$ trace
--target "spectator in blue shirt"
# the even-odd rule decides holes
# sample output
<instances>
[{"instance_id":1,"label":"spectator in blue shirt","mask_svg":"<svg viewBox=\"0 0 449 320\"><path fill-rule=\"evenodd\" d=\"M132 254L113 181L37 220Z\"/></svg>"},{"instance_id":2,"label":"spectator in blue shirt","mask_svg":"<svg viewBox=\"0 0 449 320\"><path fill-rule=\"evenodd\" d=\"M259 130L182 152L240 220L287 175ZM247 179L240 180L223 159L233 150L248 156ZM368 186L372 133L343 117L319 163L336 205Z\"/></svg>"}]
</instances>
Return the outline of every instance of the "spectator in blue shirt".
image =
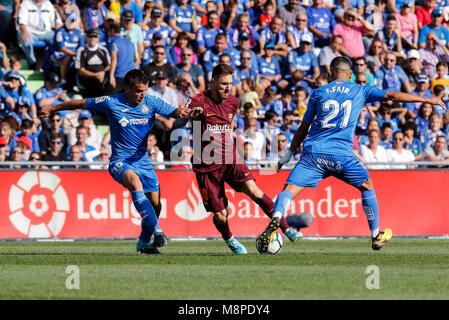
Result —
<instances>
[{"instance_id":1,"label":"spectator in blue shirt","mask_svg":"<svg viewBox=\"0 0 449 320\"><path fill-rule=\"evenodd\" d=\"M17 71L11 71L6 74L5 79L3 83L2 89L4 89L5 93L2 93L1 96L5 97L9 96L12 100L6 100L7 104L6 106L10 105L12 109L14 105L18 103L20 98L24 97L30 101L31 111L32 117L37 126L41 122L38 118L38 112L35 100L31 92L26 85L24 77Z\"/></svg>"},{"instance_id":2,"label":"spectator in blue shirt","mask_svg":"<svg viewBox=\"0 0 449 320\"><path fill-rule=\"evenodd\" d=\"M308 27L311 32L315 35L315 46L321 48L330 44L330 40L332 37L332 31L336 24L336 20L332 14L328 9L324 7L324 0L313 0L313 5L307 8L308 22Z\"/></svg>"},{"instance_id":3,"label":"spectator in blue shirt","mask_svg":"<svg viewBox=\"0 0 449 320\"><path fill-rule=\"evenodd\" d=\"M199 54L203 54L214 46L215 39L218 33L223 33L223 31L216 27L219 17L217 12L213 11L207 13L207 25L200 27L197 33L196 41Z\"/></svg>"},{"instance_id":4,"label":"spectator in blue shirt","mask_svg":"<svg viewBox=\"0 0 449 320\"><path fill-rule=\"evenodd\" d=\"M274 44L274 55L282 57L286 57L288 54L288 50L287 39L285 34L282 30L283 23L283 19L278 16L274 16L270 24L262 29L260 32L260 37L259 44L261 49L264 48L266 43L270 43ZM260 55L263 55L263 51L262 49Z\"/></svg>"},{"instance_id":5,"label":"spectator in blue shirt","mask_svg":"<svg viewBox=\"0 0 449 320\"><path fill-rule=\"evenodd\" d=\"M281 73L280 65L278 60L274 56L274 44L270 43L266 43L264 49L264 55L258 58L259 75L261 80L261 85L264 90L271 86L275 86L281 89L285 88L288 84Z\"/></svg>"},{"instance_id":6,"label":"spectator in blue shirt","mask_svg":"<svg viewBox=\"0 0 449 320\"><path fill-rule=\"evenodd\" d=\"M227 39L226 34L220 33L215 37L214 46L210 50L206 51L203 57L203 66L207 76L207 81L210 81L212 75L212 71L214 67L218 64L219 58L223 53L229 54L230 51L228 50Z\"/></svg>"},{"instance_id":7,"label":"spectator in blue shirt","mask_svg":"<svg viewBox=\"0 0 449 320\"><path fill-rule=\"evenodd\" d=\"M52 72L46 76L46 78L44 86L37 90L35 94L35 100L40 110L40 108L45 105L54 105L62 103L66 101L70 100L65 91L60 87L61 83L59 76L56 73ZM66 114L71 111L60 111L61 118L63 119Z\"/></svg>"},{"instance_id":8,"label":"spectator in blue shirt","mask_svg":"<svg viewBox=\"0 0 449 320\"><path fill-rule=\"evenodd\" d=\"M300 44L299 49L290 51L288 56L289 66L289 70L291 75L298 69L304 71L304 76L303 80L309 83L309 85L314 84L316 79L320 75L319 66L316 57L311 50L312 37L308 34L303 34Z\"/></svg>"},{"instance_id":9,"label":"spectator in blue shirt","mask_svg":"<svg viewBox=\"0 0 449 320\"><path fill-rule=\"evenodd\" d=\"M300 43L301 36L304 34L309 34L312 38L312 47L314 47L314 43L313 34L307 27L308 21L308 17L306 11L299 11L296 15L295 20L297 24L287 27L287 41L289 46L294 49L298 48Z\"/></svg>"},{"instance_id":10,"label":"spectator in blue shirt","mask_svg":"<svg viewBox=\"0 0 449 320\"><path fill-rule=\"evenodd\" d=\"M385 59L385 63L376 71L375 76L375 83L378 88L387 90L392 91L401 91L402 85L407 93L411 91L409 80L407 76L403 69L399 66L395 64L397 60L395 55L391 52L386 54Z\"/></svg>"},{"instance_id":11,"label":"spectator in blue shirt","mask_svg":"<svg viewBox=\"0 0 449 320\"><path fill-rule=\"evenodd\" d=\"M196 20L196 10L190 5L188 0L176 0L176 3L171 5L168 13L169 25L179 34L184 31L188 35L191 40L195 40L198 28Z\"/></svg>"},{"instance_id":12,"label":"spectator in blue shirt","mask_svg":"<svg viewBox=\"0 0 449 320\"><path fill-rule=\"evenodd\" d=\"M253 62L254 57L252 52L248 49L242 49L240 52L240 63L239 67L237 67L236 71L238 76L240 80L241 81L246 78L251 78L256 85L258 85L260 81L259 76L257 71L252 68ZM257 64L257 57L255 63Z\"/></svg>"},{"instance_id":13,"label":"spectator in blue shirt","mask_svg":"<svg viewBox=\"0 0 449 320\"><path fill-rule=\"evenodd\" d=\"M100 0L93 0L88 2L87 6L81 9L80 10L81 19L84 29L85 30L94 29L98 28L103 25L106 19L107 13L108 15L108 10L104 3L104 1Z\"/></svg>"},{"instance_id":14,"label":"spectator in blue shirt","mask_svg":"<svg viewBox=\"0 0 449 320\"><path fill-rule=\"evenodd\" d=\"M375 37L383 42L384 46L384 50L393 52L396 56L404 58L406 57L402 49L402 42L400 28L398 24L394 15L389 15L387 18L384 29L380 30L376 33Z\"/></svg>"},{"instance_id":15,"label":"spectator in blue shirt","mask_svg":"<svg viewBox=\"0 0 449 320\"><path fill-rule=\"evenodd\" d=\"M62 86L66 87L67 80L67 76L70 68L73 63L78 48L84 45L84 37L81 32L81 31L77 25L78 21L78 15L72 12L67 15L67 18L64 26L57 30L55 35L54 50L52 57L59 62L59 64L61 83ZM73 87L74 83L69 84Z\"/></svg>"},{"instance_id":16,"label":"spectator in blue shirt","mask_svg":"<svg viewBox=\"0 0 449 320\"><path fill-rule=\"evenodd\" d=\"M163 41L162 45L167 46L167 40L174 38L177 36L175 31L163 21L163 14L162 10L156 7L151 11L151 19L148 29L142 29L144 36L144 45L146 48L155 45L152 42L154 35L157 34L162 36Z\"/></svg>"},{"instance_id":17,"label":"spectator in blue shirt","mask_svg":"<svg viewBox=\"0 0 449 320\"><path fill-rule=\"evenodd\" d=\"M258 73L257 57L256 53L252 50L251 51L250 42L250 38L248 33L244 32L240 34L239 39L239 44L237 47L233 48L230 49L231 53L231 58L233 58L233 64L238 67L241 63L241 52L244 50L248 50L251 54L252 59L251 60L251 69Z\"/></svg>"},{"instance_id":18,"label":"spectator in blue shirt","mask_svg":"<svg viewBox=\"0 0 449 320\"><path fill-rule=\"evenodd\" d=\"M135 20L136 24L143 28L145 27L142 22L143 22L143 13L142 9L138 3L132 0L120 0L120 10L119 15L122 16L125 11L128 10L132 12Z\"/></svg>"},{"instance_id":19,"label":"spectator in blue shirt","mask_svg":"<svg viewBox=\"0 0 449 320\"><path fill-rule=\"evenodd\" d=\"M432 93L429 88L429 79L427 75L425 74L421 74L416 77L417 84L415 90L414 90L409 93L423 97L433 97ZM418 111L422 103L414 103L408 102L410 103L404 103L404 108L408 109L407 113L409 117L414 118L418 115Z\"/></svg>"},{"instance_id":20,"label":"spectator in blue shirt","mask_svg":"<svg viewBox=\"0 0 449 320\"><path fill-rule=\"evenodd\" d=\"M431 23L425 26L420 30L418 38L418 44L419 48L425 48L426 44L426 38L429 33L432 32L438 37L442 46L449 46L449 29L441 25L443 20L442 13L442 9L434 9L431 14Z\"/></svg>"},{"instance_id":21,"label":"spectator in blue shirt","mask_svg":"<svg viewBox=\"0 0 449 320\"><path fill-rule=\"evenodd\" d=\"M105 95L112 95L121 91L124 89L124 78L127 72L135 68L138 60L137 53L134 45L131 40L120 35L121 27L119 24L115 23L110 26L109 32L110 42L108 47L111 57L111 64L109 80L105 87Z\"/></svg>"},{"instance_id":22,"label":"spectator in blue shirt","mask_svg":"<svg viewBox=\"0 0 449 320\"><path fill-rule=\"evenodd\" d=\"M260 35L250 24L250 17L248 13L244 12L238 16L237 22L236 26L230 28L225 32L228 38L228 42L230 47L234 47L238 46L238 40L241 34L244 33L248 34L250 39L250 46L252 50L256 50L259 43Z\"/></svg>"}]
</instances>

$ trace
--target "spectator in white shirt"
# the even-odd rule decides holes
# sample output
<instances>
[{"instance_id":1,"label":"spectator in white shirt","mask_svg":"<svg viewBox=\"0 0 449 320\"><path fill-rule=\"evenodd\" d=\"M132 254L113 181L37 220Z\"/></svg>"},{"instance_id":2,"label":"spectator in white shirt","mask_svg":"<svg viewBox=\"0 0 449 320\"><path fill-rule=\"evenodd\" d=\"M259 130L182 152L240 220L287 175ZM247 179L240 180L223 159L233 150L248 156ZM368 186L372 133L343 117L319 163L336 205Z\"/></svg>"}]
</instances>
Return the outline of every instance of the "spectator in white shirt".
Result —
<instances>
[{"instance_id":1,"label":"spectator in white shirt","mask_svg":"<svg viewBox=\"0 0 449 320\"><path fill-rule=\"evenodd\" d=\"M149 133L147 140L147 152L152 162L164 162L164 156L162 152L157 145L157 139L155 134L153 133ZM165 169L165 165L154 165L155 170L156 169Z\"/></svg>"},{"instance_id":2,"label":"spectator in white shirt","mask_svg":"<svg viewBox=\"0 0 449 320\"><path fill-rule=\"evenodd\" d=\"M435 142L432 147L427 147L424 152L424 160L427 161L441 162L445 162L449 161L449 151L448 151L446 138L443 136L438 136ZM447 166L440 165L436 165L434 166L430 166L433 167L442 168Z\"/></svg>"},{"instance_id":3,"label":"spectator in white shirt","mask_svg":"<svg viewBox=\"0 0 449 320\"><path fill-rule=\"evenodd\" d=\"M407 150L403 147L405 142L404 135L401 131L398 131L393 134L393 145L392 149L388 149L387 152L388 161L392 163L399 162L413 162L415 159L415 157L411 151ZM392 165L391 166L392 169L407 169L407 167L407 165L403 164L399 165ZM412 165L408 165L409 170L415 167Z\"/></svg>"},{"instance_id":4,"label":"spectator in white shirt","mask_svg":"<svg viewBox=\"0 0 449 320\"><path fill-rule=\"evenodd\" d=\"M169 78L168 74L164 71L160 69L155 76L155 84L147 89L147 94L155 96L160 98L166 102L174 106L174 107L178 107L178 100L176 90L168 86Z\"/></svg>"},{"instance_id":5,"label":"spectator in white shirt","mask_svg":"<svg viewBox=\"0 0 449 320\"><path fill-rule=\"evenodd\" d=\"M55 30L62 26L62 22L53 5L49 0L23 0L20 5L18 13L18 21L17 19L18 31L17 33L19 42L25 54L30 69L36 69L36 58L34 54L33 44L38 41L45 41L46 45L48 46L52 44L54 40L54 30Z\"/></svg>"},{"instance_id":6,"label":"spectator in white shirt","mask_svg":"<svg viewBox=\"0 0 449 320\"><path fill-rule=\"evenodd\" d=\"M102 142L102 136L96 127L93 121L91 112L87 110L83 110L79 112L78 120L78 124L82 126L88 127L90 130L90 135L87 140L87 144L93 146L95 149L100 150ZM76 136L76 128L72 128L68 136L68 144L71 145L75 144L77 139Z\"/></svg>"},{"instance_id":7,"label":"spectator in white shirt","mask_svg":"<svg viewBox=\"0 0 449 320\"><path fill-rule=\"evenodd\" d=\"M360 150L361 156L364 162L388 162L387 152L383 147L378 145L380 138L380 132L377 130L370 130L368 133L368 137L369 141L368 145L361 145ZM369 169L388 169L390 166L386 164L371 164L366 166Z\"/></svg>"}]
</instances>

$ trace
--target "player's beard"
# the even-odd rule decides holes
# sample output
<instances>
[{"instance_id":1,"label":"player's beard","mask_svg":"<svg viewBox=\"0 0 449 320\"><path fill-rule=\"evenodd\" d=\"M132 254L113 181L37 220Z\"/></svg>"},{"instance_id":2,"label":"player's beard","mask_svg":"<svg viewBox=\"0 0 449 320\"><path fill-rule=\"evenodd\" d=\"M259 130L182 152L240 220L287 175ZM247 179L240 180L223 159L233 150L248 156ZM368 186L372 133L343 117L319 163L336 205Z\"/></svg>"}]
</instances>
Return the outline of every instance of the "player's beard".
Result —
<instances>
[{"instance_id":1,"label":"player's beard","mask_svg":"<svg viewBox=\"0 0 449 320\"><path fill-rule=\"evenodd\" d=\"M226 100L228 97L230 92L228 91L222 90L224 91L219 91L217 92L220 99L222 100Z\"/></svg>"}]
</instances>

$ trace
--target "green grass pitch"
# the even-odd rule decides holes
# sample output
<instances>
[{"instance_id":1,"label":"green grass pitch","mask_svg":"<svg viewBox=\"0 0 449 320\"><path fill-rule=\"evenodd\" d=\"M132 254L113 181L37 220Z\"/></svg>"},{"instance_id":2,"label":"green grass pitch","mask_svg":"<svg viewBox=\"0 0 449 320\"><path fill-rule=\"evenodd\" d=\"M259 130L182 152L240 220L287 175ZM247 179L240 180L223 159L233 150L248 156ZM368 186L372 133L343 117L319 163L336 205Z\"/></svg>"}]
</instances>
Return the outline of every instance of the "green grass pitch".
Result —
<instances>
[{"instance_id":1,"label":"green grass pitch","mask_svg":"<svg viewBox=\"0 0 449 320\"><path fill-rule=\"evenodd\" d=\"M168 246L162 248L163 254L148 256L135 252L135 241L22 242L0 242L0 299L105 299L222 300L237 299L248 300L354 299L449 299L449 241L444 239L408 238L395 238L386 246L378 252L371 250L369 238L360 239L322 240L318 241L302 240L295 243L284 242L284 249L277 255L260 255L256 250L254 240L242 241L249 251L247 256L232 255L223 241L169 241ZM79 289L68 289L65 285L72 273L66 273L67 266L76 265L79 270ZM367 283L375 283L368 279L374 273L366 273L371 265L377 266L379 288L367 289Z\"/></svg>"}]
</instances>

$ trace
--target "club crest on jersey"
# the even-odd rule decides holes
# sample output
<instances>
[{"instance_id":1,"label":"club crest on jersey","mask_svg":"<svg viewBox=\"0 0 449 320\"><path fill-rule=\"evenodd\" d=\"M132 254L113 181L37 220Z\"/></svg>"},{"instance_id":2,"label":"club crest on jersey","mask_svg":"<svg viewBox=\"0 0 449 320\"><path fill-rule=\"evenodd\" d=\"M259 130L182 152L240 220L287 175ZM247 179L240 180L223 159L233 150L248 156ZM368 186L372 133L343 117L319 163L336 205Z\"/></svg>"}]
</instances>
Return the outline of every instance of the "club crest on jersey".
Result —
<instances>
[{"instance_id":1,"label":"club crest on jersey","mask_svg":"<svg viewBox=\"0 0 449 320\"><path fill-rule=\"evenodd\" d=\"M233 114L231 113L229 113L229 120L232 120L233 116Z\"/></svg>"},{"instance_id":2,"label":"club crest on jersey","mask_svg":"<svg viewBox=\"0 0 449 320\"><path fill-rule=\"evenodd\" d=\"M143 106L142 104L141 111L141 112L145 114L149 112L149 108L148 106L144 104Z\"/></svg>"},{"instance_id":3,"label":"club crest on jersey","mask_svg":"<svg viewBox=\"0 0 449 320\"><path fill-rule=\"evenodd\" d=\"M95 99L95 103L97 103L97 104L102 102L110 98L107 96L101 96L103 97L99 97Z\"/></svg>"}]
</instances>

